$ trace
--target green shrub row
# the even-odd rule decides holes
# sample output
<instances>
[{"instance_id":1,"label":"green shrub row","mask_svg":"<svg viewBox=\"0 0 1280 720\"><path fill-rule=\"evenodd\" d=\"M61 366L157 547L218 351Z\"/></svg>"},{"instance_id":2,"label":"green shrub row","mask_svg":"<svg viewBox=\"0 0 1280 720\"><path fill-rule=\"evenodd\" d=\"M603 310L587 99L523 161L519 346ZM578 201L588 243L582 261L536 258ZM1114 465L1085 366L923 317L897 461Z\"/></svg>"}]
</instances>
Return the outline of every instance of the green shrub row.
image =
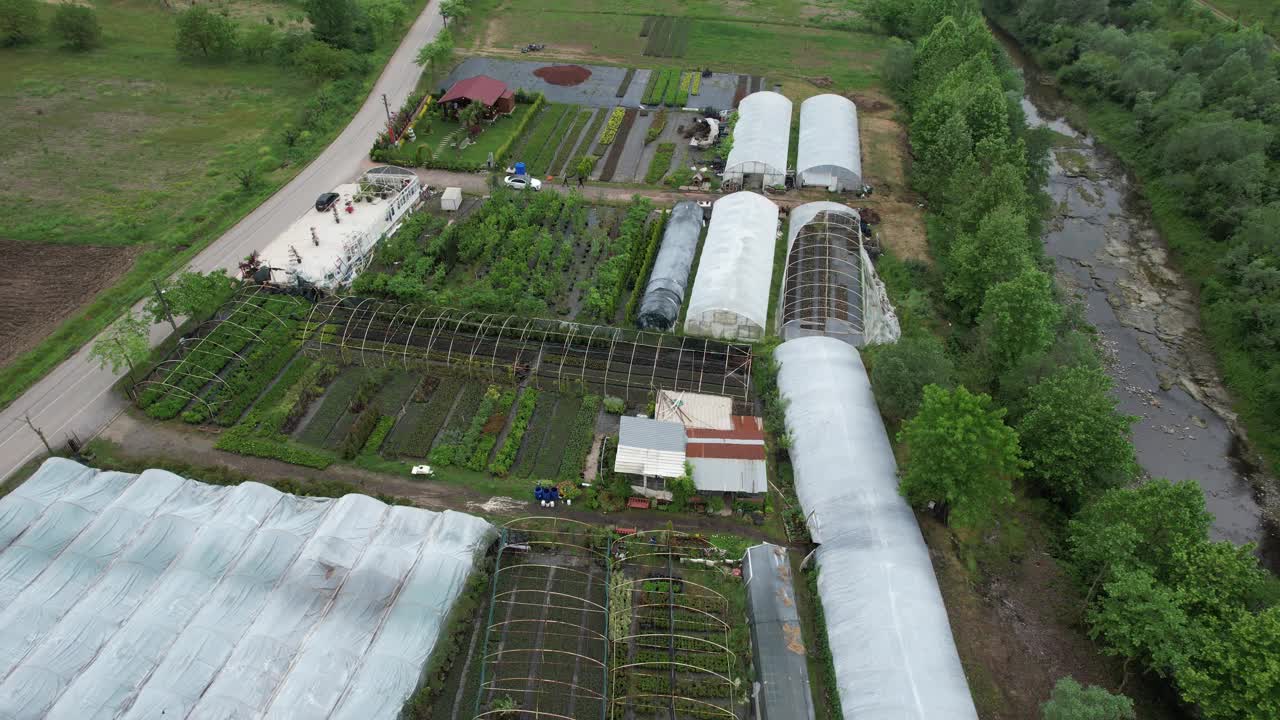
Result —
<instances>
[{"instance_id":1,"label":"green shrub row","mask_svg":"<svg viewBox=\"0 0 1280 720\"><path fill-rule=\"evenodd\" d=\"M366 374L366 370L359 368L347 368L337 376L323 396L320 406L299 435L298 440L305 444L319 447L324 446L330 434L351 405L359 390Z\"/></svg>"},{"instance_id":2,"label":"green shrub row","mask_svg":"<svg viewBox=\"0 0 1280 720\"><path fill-rule=\"evenodd\" d=\"M537 169L540 165L544 155L550 156L555 150L553 138L558 140L559 136L556 132L566 114L573 109L573 106L556 104L550 106L531 132L527 143L524 149L524 158L529 174L536 176L540 174Z\"/></svg>"},{"instance_id":3,"label":"green shrub row","mask_svg":"<svg viewBox=\"0 0 1280 720\"><path fill-rule=\"evenodd\" d=\"M627 93L627 92L636 72L636 68L628 68L620 85L616 93L616 98L623 98Z\"/></svg>"},{"instance_id":4,"label":"green shrub row","mask_svg":"<svg viewBox=\"0 0 1280 720\"><path fill-rule=\"evenodd\" d=\"M238 425L222 433L215 446L219 449L245 455L277 460L291 464L319 469L325 469L335 461L334 455L325 451L299 446L281 437L263 437L252 434L245 425Z\"/></svg>"},{"instance_id":5,"label":"green shrub row","mask_svg":"<svg viewBox=\"0 0 1280 720\"><path fill-rule=\"evenodd\" d=\"M533 474L543 444L542 439L546 437L554 418L558 396L551 392L539 392L532 418L524 434L525 439L520 446L516 463L512 471L515 476L527 478Z\"/></svg>"},{"instance_id":6,"label":"green shrub row","mask_svg":"<svg viewBox=\"0 0 1280 720\"><path fill-rule=\"evenodd\" d=\"M392 440L393 444L389 451L393 454L423 458L429 454L434 440L446 421L449 411L463 386L463 382L453 377L444 377L426 402L412 405L401 420L404 429L397 425Z\"/></svg>"},{"instance_id":7,"label":"green shrub row","mask_svg":"<svg viewBox=\"0 0 1280 720\"><path fill-rule=\"evenodd\" d=\"M627 109L620 106L613 109L609 117L603 132L599 140L599 145L609 145L615 140L620 127L623 121Z\"/></svg>"},{"instance_id":8,"label":"green shrub row","mask_svg":"<svg viewBox=\"0 0 1280 720\"><path fill-rule=\"evenodd\" d=\"M350 460L355 458L363 449L366 443L379 423L381 416L376 408L372 405L366 405L356 416L350 428L343 438L339 447L339 452L344 459Z\"/></svg>"},{"instance_id":9,"label":"green shrub row","mask_svg":"<svg viewBox=\"0 0 1280 720\"><path fill-rule=\"evenodd\" d=\"M534 412L538 398L539 392L532 388L526 388L520 396L512 425L502 447L489 466L489 471L495 475L506 476L515 460Z\"/></svg>"},{"instance_id":10,"label":"green shrub row","mask_svg":"<svg viewBox=\"0 0 1280 720\"><path fill-rule=\"evenodd\" d=\"M645 234L646 224L653 206L649 200L637 196L628 207L620 226L617 237L609 241L607 251L608 259L598 264L584 299L584 311L588 316L610 325L614 320L624 292L632 281L641 264L643 256L641 249L646 238Z\"/></svg>"},{"instance_id":11,"label":"green shrub row","mask_svg":"<svg viewBox=\"0 0 1280 720\"><path fill-rule=\"evenodd\" d=\"M689 95L699 95L701 83L701 73L696 71L692 73L692 75Z\"/></svg>"},{"instance_id":12,"label":"green shrub row","mask_svg":"<svg viewBox=\"0 0 1280 720\"><path fill-rule=\"evenodd\" d=\"M687 105L691 87L692 79L697 75L694 73L682 73L678 89L675 98L675 105L678 107L683 107Z\"/></svg>"},{"instance_id":13,"label":"green shrub row","mask_svg":"<svg viewBox=\"0 0 1280 720\"><path fill-rule=\"evenodd\" d=\"M590 109L584 109L578 113L559 148L550 163L548 170L552 175L565 175L565 167L578 144L578 138L583 128L592 118L594 111Z\"/></svg>"},{"instance_id":14,"label":"green shrub row","mask_svg":"<svg viewBox=\"0 0 1280 720\"><path fill-rule=\"evenodd\" d=\"M377 453L382 446L395 422L396 418L393 416L382 416L379 420L375 428L369 436L361 450L361 454L366 455L372 455Z\"/></svg>"},{"instance_id":15,"label":"green shrub row","mask_svg":"<svg viewBox=\"0 0 1280 720\"><path fill-rule=\"evenodd\" d=\"M264 336L263 341L225 380L225 384L216 386L210 396L209 402L228 396L219 409L214 422L225 427L233 425L271 383L296 354L302 341L286 339L293 334L293 328L279 330L277 339ZM184 420L192 422L184 412ZM201 404L192 410L203 409Z\"/></svg>"},{"instance_id":16,"label":"green shrub row","mask_svg":"<svg viewBox=\"0 0 1280 720\"><path fill-rule=\"evenodd\" d=\"M500 163L505 163L512 146L524 133L531 120L539 111L545 103L545 99L542 93L537 93L534 97L531 108L518 122L516 129L506 141L498 147L494 154L495 162Z\"/></svg>"},{"instance_id":17,"label":"green shrub row","mask_svg":"<svg viewBox=\"0 0 1280 720\"><path fill-rule=\"evenodd\" d=\"M194 342L192 351L165 375L165 380L169 386L150 386L141 395L138 402L152 418L163 420L172 419L253 340L255 335L276 319L269 302L277 298L253 298L239 306L204 338Z\"/></svg>"},{"instance_id":18,"label":"green shrub row","mask_svg":"<svg viewBox=\"0 0 1280 720\"><path fill-rule=\"evenodd\" d=\"M669 75L665 93L663 99L663 104L675 106L679 105L678 100L680 91L681 73L679 70L668 70Z\"/></svg>"},{"instance_id":19,"label":"green shrub row","mask_svg":"<svg viewBox=\"0 0 1280 720\"><path fill-rule=\"evenodd\" d=\"M470 451L470 457L467 463L467 468L478 472L484 469L496 443L497 437L505 423L506 416L515 400L515 389L510 389L503 392L494 404L489 414L480 425L481 431ZM497 425L494 429L487 431L483 428L490 425ZM503 422L494 422L500 418Z\"/></svg>"},{"instance_id":20,"label":"green shrub row","mask_svg":"<svg viewBox=\"0 0 1280 720\"><path fill-rule=\"evenodd\" d=\"M564 447L563 457L559 471L559 478L566 480L577 481L581 480L583 468L594 441L596 419L600 404L600 396L592 394L583 397L578 411L575 417L568 443Z\"/></svg>"},{"instance_id":21,"label":"green shrub row","mask_svg":"<svg viewBox=\"0 0 1280 720\"><path fill-rule=\"evenodd\" d=\"M669 170L675 150L675 143L660 143L656 152L650 163L646 173L645 180L646 184L655 184L659 183Z\"/></svg>"},{"instance_id":22,"label":"green shrub row","mask_svg":"<svg viewBox=\"0 0 1280 720\"><path fill-rule=\"evenodd\" d=\"M626 309L625 318L626 323L635 323L639 304L641 300L658 251L669 215L664 212L661 220L651 223L649 230L648 246L643 257L643 262L630 276L635 280Z\"/></svg>"},{"instance_id":23,"label":"green shrub row","mask_svg":"<svg viewBox=\"0 0 1280 720\"><path fill-rule=\"evenodd\" d=\"M647 144L651 143L660 136L666 125L668 117L668 113L666 109L662 109L657 111L653 120L649 128L646 133L645 142Z\"/></svg>"},{"instance_id":24,"label":"green shrub row","mask_svg":"<svg viewBox=\"0 0 1280 720\"><path fill-rule=\"evenodd\" d=\"M579 409L579 403L569 396L561 396L550 421L550 427L539 451L538 456L531 473L533 478L557 478L563 459L564 450L568 445Z\"/></svg>"},{"instance_id":25,"label":"green shrub row","mask_svg":"<svg viewBox=\"0 0 1280 720\"><path fill-rule=\"evenodd\" d=\"M642 104L651 106L660 104L666 90L666 86L667 76L663 70L651 70L642 99Z\"/></svg>"},{"instance_id":26,"label":"green shrub row","mask_svg":"<svg viewBox=\"0 0 1280 720\"><path fill-rule=\"evenodd\" d=\"M481 390L476 385L466 385L450 417L450 421L439 433L428 456L431 464L442 466L463 465L470 457L470 453L463 453L473 424L488 396L487 390Z\"/></svg>"}]
</instances>

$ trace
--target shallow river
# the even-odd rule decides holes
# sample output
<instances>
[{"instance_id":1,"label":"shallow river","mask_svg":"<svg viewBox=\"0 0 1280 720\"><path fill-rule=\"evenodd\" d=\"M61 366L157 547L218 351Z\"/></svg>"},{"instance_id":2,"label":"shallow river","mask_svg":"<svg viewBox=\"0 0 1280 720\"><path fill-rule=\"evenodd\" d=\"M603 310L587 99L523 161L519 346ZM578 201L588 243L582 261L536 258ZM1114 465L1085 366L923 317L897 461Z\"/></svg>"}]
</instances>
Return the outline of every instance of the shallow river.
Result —
<instances>
[{"instance_id":1,"label":"shallow river","mask_svg":"<svg viewBox=\"0 0 1280 720\"><path fill-rule=\"evenodd\" d=\"M1088 320L1097 328L1123 412L1139 417L1132 430L1138 461L1148 476L1198 481L1205 493L1207 507L1213 518L1213 538L1257 543L1264 562L1275 572L1280 570L1280 544L1273 524L1266 522L1259 486L1267 482L1245 458L1243 445L1235 434L1235 416L1199 326L1196 298L1172 261L1128 173L1118 161L1064 118L1065 101L1011 41L996 30L1026 78L1027 94L1021 101L1030 125L1049 127L1061 136L1052 154L1048 190L1056 206L1043 238L1047 254L1055 260L1060 282L1070 287L1085 305Z\"/></svg>"}]
</instances>

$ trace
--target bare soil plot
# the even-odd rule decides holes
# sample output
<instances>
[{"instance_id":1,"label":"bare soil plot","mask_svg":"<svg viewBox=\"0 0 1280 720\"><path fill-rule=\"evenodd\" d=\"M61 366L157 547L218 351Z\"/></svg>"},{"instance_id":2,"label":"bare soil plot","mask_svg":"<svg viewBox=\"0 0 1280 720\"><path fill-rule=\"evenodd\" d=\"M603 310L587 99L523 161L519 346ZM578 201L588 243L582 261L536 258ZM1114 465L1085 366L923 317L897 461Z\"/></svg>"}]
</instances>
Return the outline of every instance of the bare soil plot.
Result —
<instances>
[{"instance_id":1,"label":"bare soil plot","mask_svg":"<svg viewBox=\"0 0 1280 720\"><path fill-rule=\"evenodd\" d=\"M39 244L0 239L0 256L7 267L5 280L0 285L0 365L6 364L22 353L32 348L56 326L127 272L142 249L137 246L107 246Z\"/></svg>"}]
</instances>

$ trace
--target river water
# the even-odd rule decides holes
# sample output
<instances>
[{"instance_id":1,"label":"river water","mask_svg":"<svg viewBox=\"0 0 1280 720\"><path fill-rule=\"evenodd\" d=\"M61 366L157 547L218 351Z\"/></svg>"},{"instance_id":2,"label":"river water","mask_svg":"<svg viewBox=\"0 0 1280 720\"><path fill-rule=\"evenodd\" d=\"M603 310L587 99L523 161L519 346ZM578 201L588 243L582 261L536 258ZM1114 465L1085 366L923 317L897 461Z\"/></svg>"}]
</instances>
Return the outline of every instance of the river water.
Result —
<instances>
[{"instance_id":1,"label":"river water","mask_svg":"<svg viewBox=\"0 0 1280 720\"><path fill-rule=\"evenodd\" d=\"M1047 190L1055 205L1043 238L1047 254L1055 261L1058 278L1083 303L1087 318L1097 330L1122 412L1139 417L1132 430L1138 461L1146 475L1179 481L1193 478L1204 489L1208 511L1213 515L1212 537L1238 543L1255 542L1265 565L1280 573L1280 539L1264 507L1277 505L1264 497L1271 484L1246 457L1234 413L1199 325L1197 301L1189 282L1180 275L1130 176L1121 163L1066 119L1069 104L1008 36L993 28L1025 76L1027 91L1022 103L1029 125L1047 127L1056 133Z\"/></svg>"}]
</instances>

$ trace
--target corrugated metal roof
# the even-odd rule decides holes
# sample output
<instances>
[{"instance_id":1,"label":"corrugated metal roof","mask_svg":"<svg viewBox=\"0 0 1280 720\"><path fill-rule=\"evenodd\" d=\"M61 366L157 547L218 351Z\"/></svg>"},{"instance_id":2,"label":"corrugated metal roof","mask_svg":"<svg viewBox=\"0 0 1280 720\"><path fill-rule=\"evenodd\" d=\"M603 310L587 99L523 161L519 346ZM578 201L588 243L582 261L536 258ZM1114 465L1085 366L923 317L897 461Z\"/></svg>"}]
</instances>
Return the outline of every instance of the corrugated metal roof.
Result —
<instances>
[{"instance_id":1,"label":"corrugated metal roof","mask_svg":"<svg viewBox=\"0 0 1280 720\"><path fill-rule=\"evenodd\" d=\"M761 689L759 697L760 717L766 720L813 720L814 712L806 663L806 655L796 603L791 570L784 548L765 543L748 549L743 562L743 573L746 584L753 654Z\"/></svg>"},{"instance_id":2,"label":"corrugated metal roof","mask_svg":"<svg viewBox=\"0 0 1280 720\"><path fill-rule=\"evenodd\" d=\"M684 476L686 456L684 452L666 451L620 446L615 457L614 471L620 473L671 478Z\"/></svg>"},{"instance_id":3,"label":"corrugated metal roof","mask_svg":"<svg viewBox=\"0 0 1280 720\"><path fill-rule=\"evenodd\" d=\"M620 422L619 448L626 447L685 453L686 435L684 427L678 423L630 416L622 416Z\"/></svg>"},{"instance_id":4,"label":"corrugated metal roof","mask_svg":"<svg viewBox=\"0 0 1280 720\"><path fill-rule=\"evenodd\" d=\"M759 494L767 491L767 466L764 460L712 458L689 456L687 460L692 467L694 484L700 492L736 492L750 494Z\"/></svg>"},{"instance_id":5,"label":"corrugated metal roof","mask_svg":"<svg viewBox=\"0 0 1280 720\"><path fill-rule=\"evenodd\" d=\"M686 433L689 438L714 438L764 441L764 434L761 418L752 416L731 416L731 428L719 429L691 428L686 426Z\"/></svg>"},{"instance_id":6,"label":"corrugated metal roof","mask_svg":"<svg viewBox=\"0 0 1280 720\"><path fill-rule=\"evenodd\" d=\"M733 429L732 412L732 399L727 397L697 393L660 390L657 395L655 406L656 419L681 423L688 429L698 428L724 430Z\"/></svg>"}]
</instances>

